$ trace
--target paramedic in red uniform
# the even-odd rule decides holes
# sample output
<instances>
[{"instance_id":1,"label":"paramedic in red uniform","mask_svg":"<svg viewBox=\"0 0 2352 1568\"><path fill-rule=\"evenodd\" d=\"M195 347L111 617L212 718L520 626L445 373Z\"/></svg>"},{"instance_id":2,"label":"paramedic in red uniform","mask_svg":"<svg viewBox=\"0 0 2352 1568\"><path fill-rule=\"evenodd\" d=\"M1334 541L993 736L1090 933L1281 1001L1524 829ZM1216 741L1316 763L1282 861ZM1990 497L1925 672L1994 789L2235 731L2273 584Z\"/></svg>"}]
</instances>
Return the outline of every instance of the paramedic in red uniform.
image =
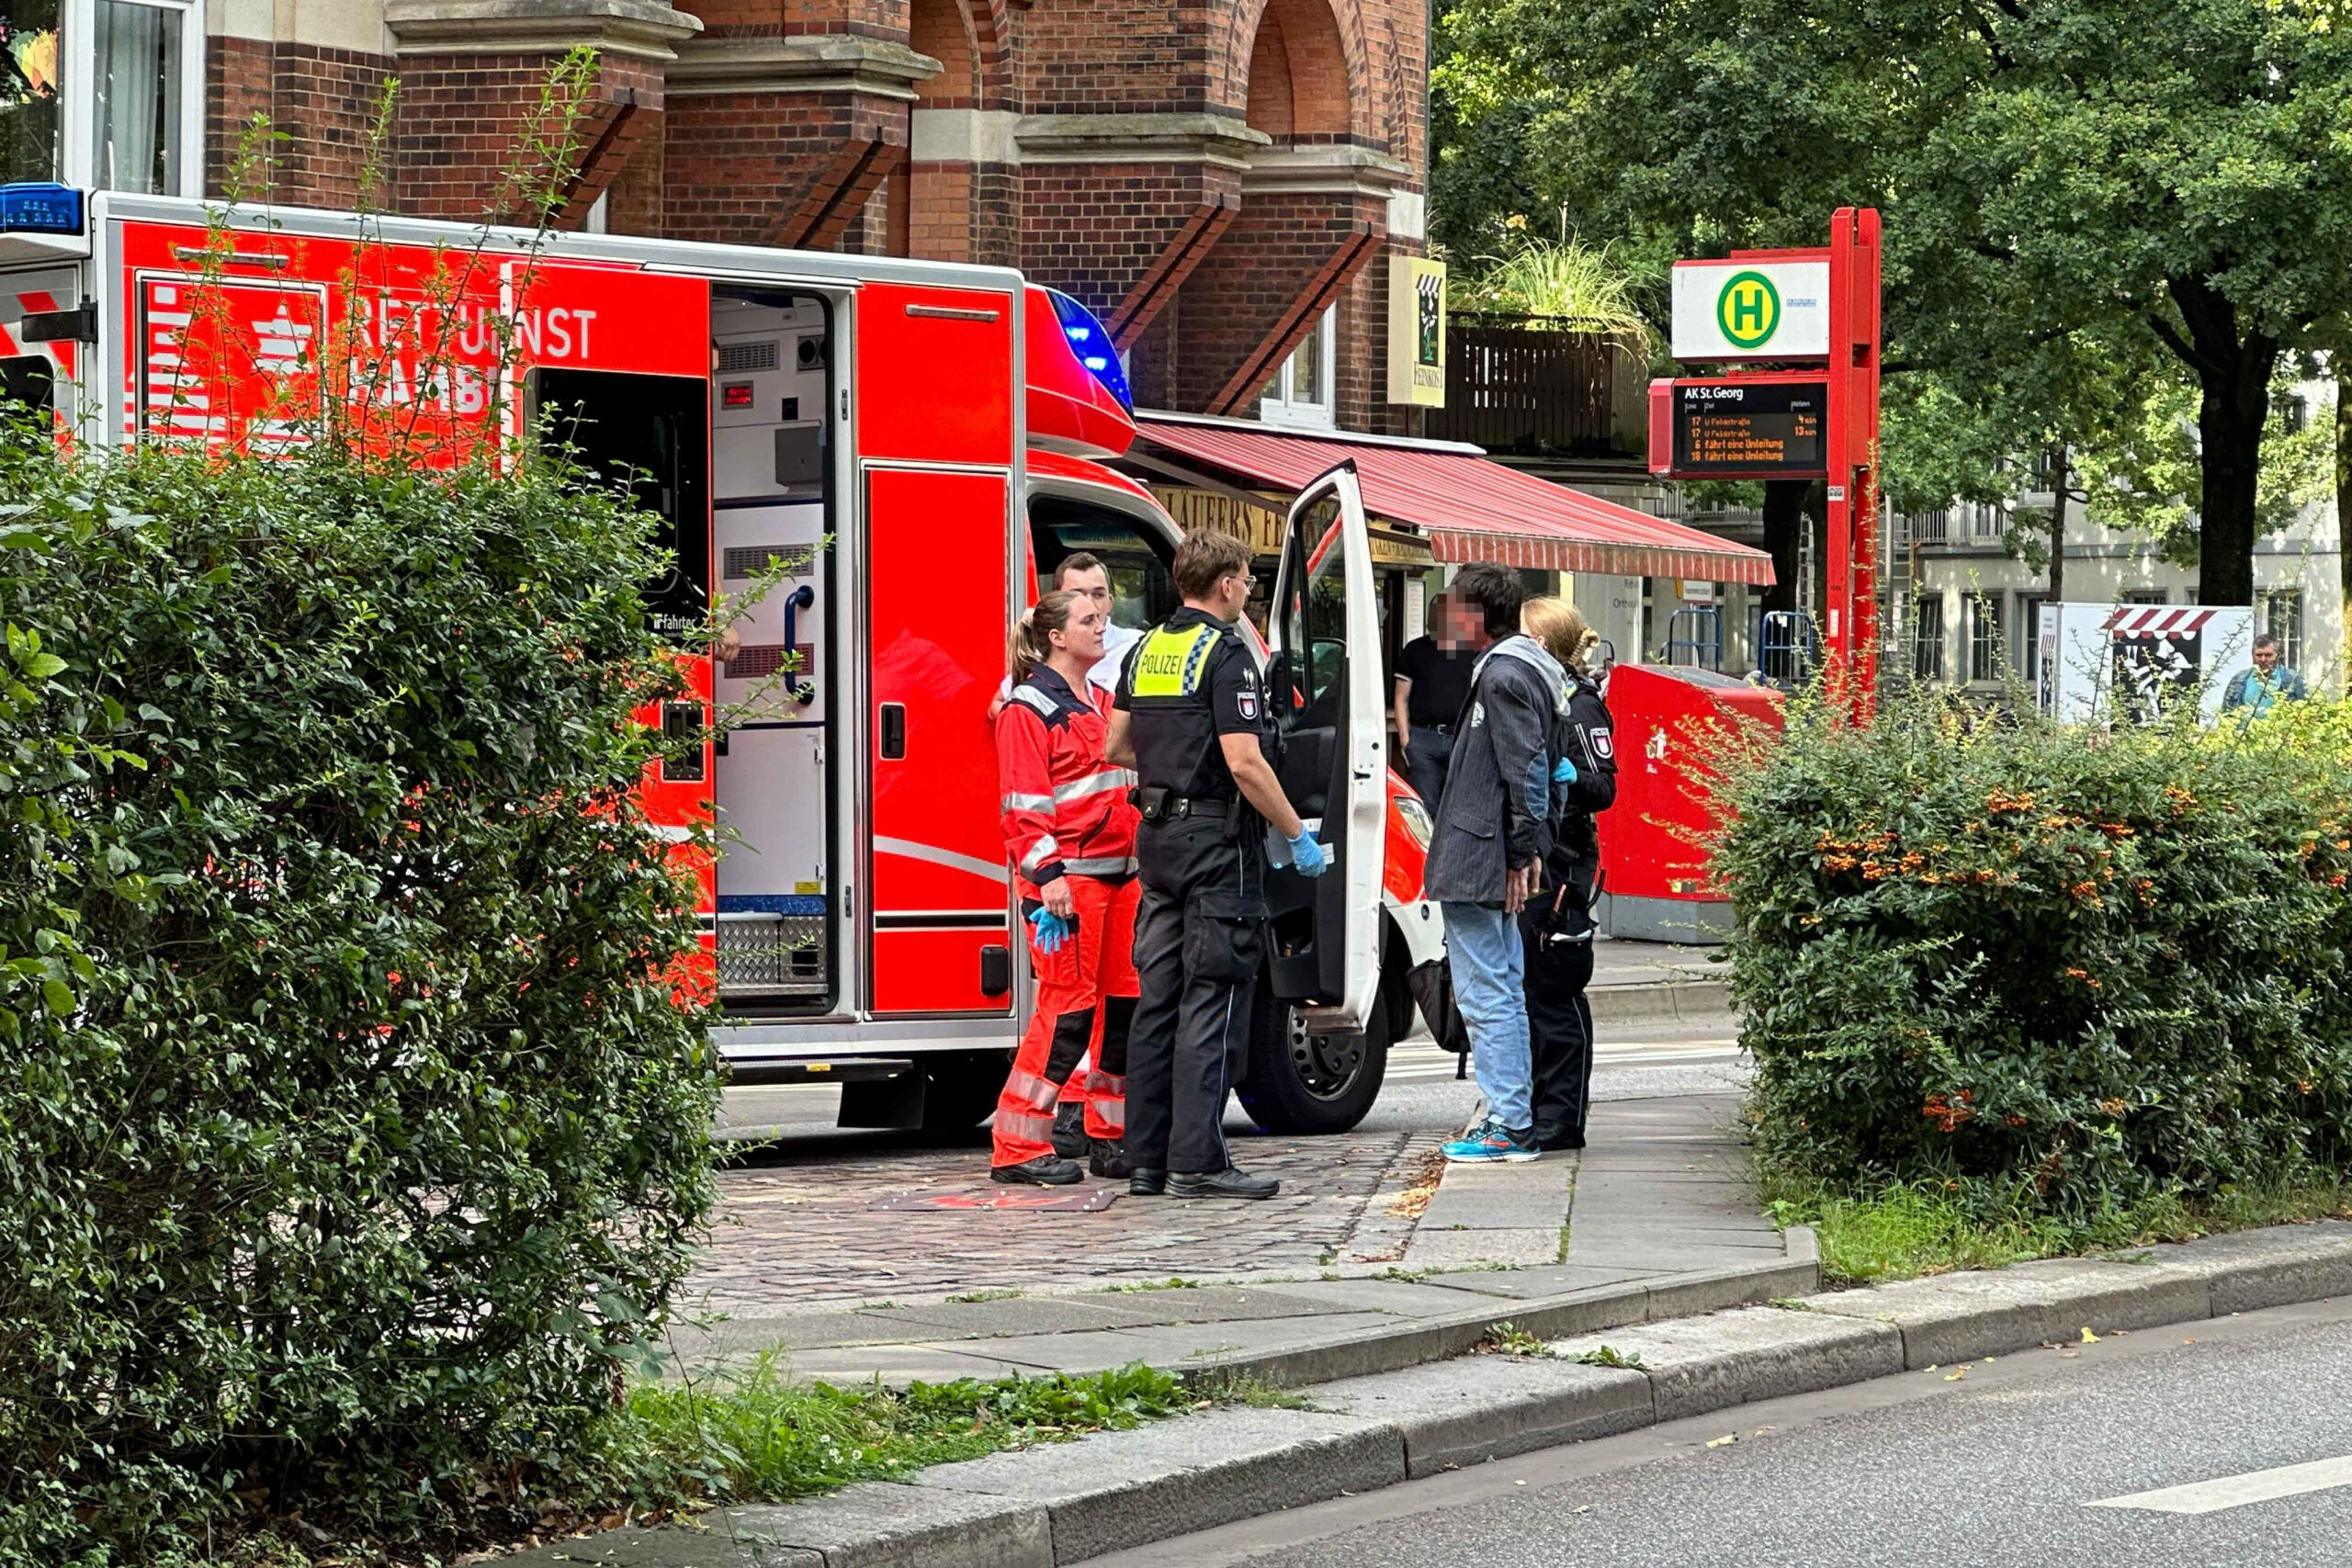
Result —
<instances>
[{"instance_id":1,"label":"paramedic in red uniform","mask_svg":"<svg viewBox=\"0 0 2352 1568\"><path fill-rule=\"evenodd\" d=\"M1004 831L1038 984L1035 1013L999 1100L994 1123L991 1177L998 1182L1064 1185L1081 1179L1080 1167L1057 1154L1052 1142L1057 1106L1064 1092L1083 1100L1092 1169L1102 1177L1128 1175L1121 1152L1127 1035L1137 987L1131 950L1139 891L1135 856L1137 812L1127 797L1135 776L1105 760L1108 694L1088 682L1088 671L1102 657L1107 610L1084 593L1049 592L1023 617L1013 637L1012 692L996 719ZM1094 1067L1082 1084L1070 1081L1091 1047Z\"/></svg>"}]
</instances>

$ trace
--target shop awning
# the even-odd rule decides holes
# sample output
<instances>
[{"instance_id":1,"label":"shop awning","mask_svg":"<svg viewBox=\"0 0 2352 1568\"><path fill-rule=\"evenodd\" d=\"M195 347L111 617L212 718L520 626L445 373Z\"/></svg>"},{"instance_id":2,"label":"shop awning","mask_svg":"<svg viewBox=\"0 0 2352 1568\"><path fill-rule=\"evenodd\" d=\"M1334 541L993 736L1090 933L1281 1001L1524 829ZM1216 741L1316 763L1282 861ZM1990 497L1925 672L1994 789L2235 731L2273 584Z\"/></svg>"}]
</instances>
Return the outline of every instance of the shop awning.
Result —
<instances>
[{"instance_id":1,"label":"shop awning","mask_svg":"<svg viewBox=\"0 0 2352 1568\"><path fill-rule=\"evenodd\" d=\"M1767 585L1775 581L1771 558L1760 551L1518 472L1462 446L1326 437L1138 412L1141 442L1251 482L1295 492L1342 460L1353 458L1367 510L1373 516L1422 528L1440 562L1486 561L1539 570Z\"/></svg>"}]
</instances>

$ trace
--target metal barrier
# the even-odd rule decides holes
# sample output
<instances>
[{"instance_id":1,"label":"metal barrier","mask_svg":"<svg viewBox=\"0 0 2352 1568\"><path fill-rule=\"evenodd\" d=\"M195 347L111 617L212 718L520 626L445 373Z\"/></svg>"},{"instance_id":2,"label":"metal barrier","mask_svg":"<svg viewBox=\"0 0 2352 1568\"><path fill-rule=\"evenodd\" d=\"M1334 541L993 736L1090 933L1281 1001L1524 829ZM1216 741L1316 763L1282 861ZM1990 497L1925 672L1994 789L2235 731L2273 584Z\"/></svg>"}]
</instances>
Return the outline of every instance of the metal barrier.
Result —
<instances>
[{"instance_id":1,"label":"metal barrier","mask_svg":"<svg viewBox=\"0 0 2352 1568\"><path fill-rule=\"evenodd\" d=\"M1774 611L1761 616L1758 670L1768 682L1792 691L1806 683L1818 661L1818 638L1811 617L1801 611Z\"/></svg>"},{"instance_id":2,"label":"metal barrier","mask_svg":"<svg viewBox=\"0 0 2352 1568\"><path fill-rule=\"evenodd\" d=\"M1661 661L1669 666L1685 666L1721 671L1724 649L1721 606L1701 605L1678 610L1669 617L1668 633Z\"/></svg>"}]
</instances>

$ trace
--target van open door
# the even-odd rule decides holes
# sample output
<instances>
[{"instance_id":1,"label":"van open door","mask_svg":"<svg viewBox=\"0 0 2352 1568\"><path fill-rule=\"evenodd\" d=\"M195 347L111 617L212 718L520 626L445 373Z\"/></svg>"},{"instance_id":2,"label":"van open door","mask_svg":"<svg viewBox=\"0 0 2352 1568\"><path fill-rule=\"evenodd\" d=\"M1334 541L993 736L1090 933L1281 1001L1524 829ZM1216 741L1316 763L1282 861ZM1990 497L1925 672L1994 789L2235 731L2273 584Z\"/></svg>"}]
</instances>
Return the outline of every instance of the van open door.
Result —
<instances>
[{"instance_id":1,"label":"van open door","mask_svg":"<svg viewBox=\"0 0 2352 1568\"><path fill-rule=\"evenodd\" d=\"M1272 602L1268 682L1284 739L1280 778L1287 798L1324 844L1331 863L1323 877L1309 880L1284 869L1271 874L1268 891L1273 908L1272 980L1275 998L1293 1004L1308 1034L1351 1034L1365 1031L1380 1004L1381 889L1385 872L1386 773L1378 592L1361 493L1352 463L1346 463L1306 486L1290 510Z\"/></svg>"}]
</instances>

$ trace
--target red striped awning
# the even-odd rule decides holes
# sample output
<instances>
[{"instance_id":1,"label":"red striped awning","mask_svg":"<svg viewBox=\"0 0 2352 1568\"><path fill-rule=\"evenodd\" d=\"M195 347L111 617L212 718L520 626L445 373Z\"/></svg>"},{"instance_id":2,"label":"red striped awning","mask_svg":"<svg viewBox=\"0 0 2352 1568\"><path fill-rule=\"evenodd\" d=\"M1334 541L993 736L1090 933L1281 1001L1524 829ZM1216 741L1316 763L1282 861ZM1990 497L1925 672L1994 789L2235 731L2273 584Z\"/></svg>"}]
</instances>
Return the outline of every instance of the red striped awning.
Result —
<instances>
[{"instance_id":1,"label":"red striped awning","mask_svg":"<svg viewBox=\"0 0 2352 1568\"><path fill-rule=\"evenodd\" d=\"M1342 460L1353 459L1368 513L1375 517L1423 529L1436 560L1451 563L1484 561L1539 570L1770 585L1775 576L1769 554L1519 472L1470 452L1163 419L1138 413L1139 440L1274 489L1296 491Z\"/></svg>"}]
</instances>

